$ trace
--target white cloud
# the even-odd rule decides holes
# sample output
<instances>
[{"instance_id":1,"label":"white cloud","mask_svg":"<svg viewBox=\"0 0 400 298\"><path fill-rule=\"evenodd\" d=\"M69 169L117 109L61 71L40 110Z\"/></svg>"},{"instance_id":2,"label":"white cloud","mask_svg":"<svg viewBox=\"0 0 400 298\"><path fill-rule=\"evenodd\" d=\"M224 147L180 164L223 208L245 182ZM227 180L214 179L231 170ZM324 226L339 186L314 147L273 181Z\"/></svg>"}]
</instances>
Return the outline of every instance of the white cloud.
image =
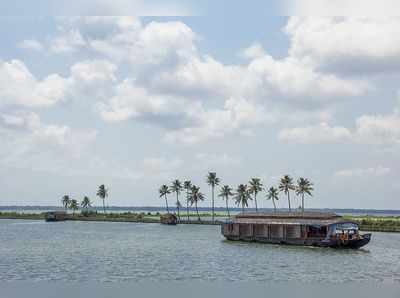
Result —
<instances>
[{"instance_id":1,"label":"white cloud","mask_svg":"<svg viewBox=\"0 0 400 298\"><path fill-rule=\"evenodd\" d=\"M329 143L342 142L346 142L350 140L352 136L351 132L347 128L339 126L330 126L326 123L322 122L317 125L309 125L311 126L293 128L283 129L279 134L279 139L285 142L293 143L308 144Z\"/></svg>"},{"instance_id":2,"label":"white cloud","mask_svg":"<svg viewBox=\"0 0 400 298\"><path fill-rule=\"evenodd\" d=\"M65 99L67 80L57 74L52 74L46 77L42 80L38 80L28 69L22 61L18 60L12 60L9 62L4 62L0 61L0 106L5 105L15 105L28 107L49 106L61 101Z\"/></svg>"},{"instance_id":3,"label":"white cloud","mask_svg":"<svg viewBox=\"0 0 400 298\"><path fill-rule=\"evenodd\" d=\"M367 72L386 72L392 70L398 71L400 67L400 17L365 18L367 17L291 17L285 29L290 39L290 56L308 63L317 68L329 71L333 71L341 73L353 73L363 75Z\"/></svg>"},{"instance_id":4,"label":"white cloud","mask_svg":"<svg viewBox=\"0 0 400 298\"><path fill-rule=\"evenodd\" d=\"M66 125L43 124L36 113L25 111L17 111L8 113L4 112L0 114L0 136L2 140L2 146L0 149L0 163L5 166L10 166L16 168L41 168L46 167L51 168L53 163L62 163L67 167L68 161L79 159L96 138L98 131L91 129L73 129Z\"/></svg>"},{"instance_id":5,"label":"white cloud","mask_svg":"<svg viewBox=\"0 0 400 298\"><path fill-rule=\"evenodd\" d=\"M160 116L165 115L180 115L185 108L183 100L172 97L160 95L149 94L147 90L141 87L136 86L135 83L129 80L126 80L115 87L115 95L106 102L99 103L98 107L101 117L105 120L110 122L123 121L132 118L144 117L150 115Z\"/></svg>"},{"instance_id":6,"label":"white cloud","mask_svg":"<svg viewBox=\"0 0 400 298\"><path fill-rule=\"evenodd\" d=\"M321 73L299 60L288 57L281 60L276 60L267 54L265 56L257 58L251 61L248 67L249 71L257 75L262 81L262 88L268 89L284 99L287 98L303 102L306 107L308 102L314 106L317 104L325 103L337 100L342 97L360 96L372 88L366 81L350 79L342 79L334 75Z\"/></svg>"},{"instance_id":7,"label":"white cloud","mask_svg":"<svg viewBox=\"0 0 400 298\"><path fill-rule=\"evenodd\" d=\"M196 159L196 163L194 164L198 165L201 169L208 169L208 170L223 166L224 167L239 166L242 162L240 158L231 156L226 153L221 154L207 153L198 153L194 155L194 157Z\"/></svg>"},{"instance_id":8,"label":"white cloud","mask_svg":"<svg viewBox=\"0 0 400 298\"><path fill-rule=\"evenodd\" d=\"M279 136L280 140L291 143L315 144L324 143L337 143L342 142L381 145L400 145L400 115L396 112L391 114L381 115L364 115L356 119L356 125L354 129L350 129L340 126L331 126L326 123L321 123L317 125L312 125L304 127L297 127L284 129L280 131Z\"/></svg>"},{"instance_id":9,"label":"white cloud","mask_svg":"<svg viewBox=\"0 0 400 298\"><path fill-rule=\"evenodd\" d=\"M391 169L386 167L380 166L376 166L378 167L363 168L347 169L336 171L334 174L335 177L349 178L352 177L379 177L388 175L391 171Z\"/></svg>"},{"instance_id":10,"label":"white cloud","mask_svg":"<svg viewBox=\"0 0 400 298\"><path fill-rule=\"evenodd\" d=\"M53 40L52 41L50 46L50 50L55 53L69 53L77 51L80 48L84 47L86 44L86 42L79 31L77 30L71 29L61 34Z\"/></svg>"},{"instance_id":11,"label":"white cloud","mask_svg":"<svg viewBox=\"0 0 400 298\"><path fill-rule=\"evenodd\" d=\"M43 46L38 40L32 39L26 39L16 45L19 47L19 48L29 50L39 51L43 50L44 47Z\"/></svg>"},{"instance_id":12,"label":"white cloud","mask_svg":"<svg viewBox=\"0 0 400 298\"><path fill-rule=\"evenodd\" d=\"M375 144L400 144L400 114L396 113L385 115L366 115L359 117L356 121L356 127L355 136L357 141L362 143Z\"/></svg>"},{"instance_id":13,"label":"white cloud","mask_svg":"<svg viewBox=\"0 0 400 298\"><path fill-rule=\"evenodd\" d=\"M231 98L225 101L224 109L213 109L209 110L199 109L195 114L189 115L191 118L193 123L192 125L175 130L168 131L165 136L165 140L172 143L177 142L188 144L195 144L210 139L221 138L229 134L250 135L253 128L259 125L273 121L275 120L270 118L266 114L263 107L254 105L254 103L242 98Z\"/></svg>"}]
</instances>

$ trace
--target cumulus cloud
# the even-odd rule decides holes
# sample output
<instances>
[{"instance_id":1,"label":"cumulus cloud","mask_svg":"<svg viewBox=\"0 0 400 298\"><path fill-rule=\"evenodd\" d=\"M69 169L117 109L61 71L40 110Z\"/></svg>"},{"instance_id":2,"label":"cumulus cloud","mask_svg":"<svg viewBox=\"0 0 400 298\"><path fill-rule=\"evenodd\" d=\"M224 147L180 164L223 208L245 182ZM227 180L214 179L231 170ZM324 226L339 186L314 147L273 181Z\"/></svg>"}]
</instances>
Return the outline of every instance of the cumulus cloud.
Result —
<instances>
[{"instance_id":1,"label":"cumulus cloud","mask_svg":"<svg viewBox=\"0 0 400 298\"><path fill-rule=\"evenodd\" d=\"M12 112L4 112L0 113L0 136L2 140L2 148L0 148L0 164L7 166L11 166L17 168L31 168L47 166L51 167L51 161L65 161L71 159L78 159L94 141L97 135L97 131L92 129L73 129L66 125L47 124L42 122L37 114L29 111L21 110Z\"/></svg>"},{"instance_id":2,"label":"cumulus cloud","mask_svg":"<svg viewBox=\"0 0 400 298\"><path fill-rule=\"evenodd\" d=\"M33 75L22 61L18 60L12 60L9 62L4 62L0 61L0 106L9 105L14 105L27 107L50 106L65 99L67 80L56 73L49 75L40 81Z\"/></svg>"},{"instance_id":3,"label":"cumulus cloud","mask_svg":"<svg viewBox=\"0 0 400 298\"><path fill-rule=\"evenodd\" d=\"M390 174L391 170L390 168L381 166L376 166L378 167L363 168L347 169L336 171L334 174L335 177L349 178L354 177L378 177L385 176L389 174Z\"/></svg>"},{"instance_id":4,"label":"cumulus cloud","mask_svg":"<svg viewBox=\"0 0 400 298\"><path fill-rule=\"evenodd\" d=\"M364 75L367 72L386 72L392 70L398 71L400 67L400 17L365 18L367 17L291 17L286 25L285 32L289 35L290 41L290 48L289 52L290 56L308 63L314 67L326 71L332 71L340 73Z\"/></svg>"},{"instance_id":5,"label":"cumulus cloud","mask_svg":"<svg viewBox=\"0 0 400 298\"><path fill-rule=\"evenodd\" d=\"M313 125L302 127L287 128L280 131L279 135L279 139L286 142L295 143L311 144L326 143L335 143L342 142L366 144L383 145L400 145L400 115L396 109L393 113L382 115L365 115L361 116L356 119L354 129L351 129L339 126L331 126L326 123L321 123L317 125Z\"/></svg>"},{"instance_id":6,"label":"cumulus cloud","mask_svg":"<svg viewBox=\"0 0 400 298\"><path fill-rule=\"evenodd\" d=\"M329 143L343 142L351 140L352 134L347 128L339 126L331 126L324 122L317 125L312 125L304 127L300 127L284 129L279 133L279 139L285 142L294 143L308 144Z\"/></svg>"},{"instance_id":7,"label":"cumulus cloud","mask_svg":"<svg viewBox=\"0 0 400 298\"><path fill-rule=\"evenodd\" d=\"M18 47L22 49L30 50L39 51L43 50L44 48L42 44L42 43L37 40L33 39L26 39L17 44Z\"/></svg>"}]
</instances>

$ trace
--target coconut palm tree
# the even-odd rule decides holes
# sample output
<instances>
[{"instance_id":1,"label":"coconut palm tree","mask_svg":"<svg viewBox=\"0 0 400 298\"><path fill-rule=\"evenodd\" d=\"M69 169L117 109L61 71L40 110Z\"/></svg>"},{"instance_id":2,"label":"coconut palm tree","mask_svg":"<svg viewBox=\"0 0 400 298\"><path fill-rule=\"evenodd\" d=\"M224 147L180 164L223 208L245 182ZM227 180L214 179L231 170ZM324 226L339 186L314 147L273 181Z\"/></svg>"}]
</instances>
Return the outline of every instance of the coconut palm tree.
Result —
<instances>
[{"instance_id":1,"label":"coconut palm tree","mask_svg":"<svg viewBox=\"0 0 400 298\"><path fill-rule=\"evenodd\" d=\"M198 210L198 202L203 201L204 201L204 195L200 192L200 188L194 185L192 185L189 195L189 199L191 203L191 205L195 205L196 212L198 217L198 221L201 221L200 216Z\"/></svg>"},{"instance_id":2,"label":"coconut palm tree","mask_svg":"<svg viewBox=\"0 0 400 298\"><path fill-rule=\"evenodd\" d=\"M302 199L302 203L301 208L302 212L304 212L304 198L305 194L312 196L312 191L314 190L313 185L307 178L300 177L297 181L296 189L296 193L297 195L301 195Z\"/></svg>"},{"instance_id":3,"label":"coconut palm tree","mask_svg":"<svg viewBox=\"0 0 400 298\"><path fill-rule=\"evenodd\" d=\"M279 190L287 195L289 210L290 213L291 211L290 196L290 192L291 190L295 190L295 186L293 182L293 180L289 175L285 175L285 176L281 178L279 186Z\"/></svg>"},{"instance_id":4,"label":"coconut palm tree","mask_svg":"<svg viewBox=\"0 0 400 298\"><path fill-rule=\"evenodd\" d=\"M190 204L189 196L189 192L191 188L192 184L191 181L187 180L186 182L185 180L183 186L186 191L186 205L187 217L188 222L189 220L189 202Z\"/></svg>"},{"instance_id":5,"label":"coconut palm tree","mask_svg":"<svg viewBox=\"0 0 400 298\"><path fill-rule=\"evenodd\" d=\"M164 197L166 204L166 208L168 214L169 212L169 211L167 195L170 194L170 190L168 186L164 184L164 185L161 186L159 190L160 198L163 197Z\"/></svg>"},{"instance_id":6,"label":"coconut palm tree","mask_svg":"<svg viewBox=\"0 0 400 298\"><path fill-rule=\"evenodd\" d=\"M100 185L99 187L96 195L101 199L102 199L103 205L103 210L104 214L106 213L105 206L105 198L108 197L108 188L107 190L104 184Z\"/></svg>"},{"instance_id":7,"label":"coconut palm tree","mask_svg":"<svg viewBox=\"0 0 400 298\"><path fill-rule=\"evenodd\" d=\"M263 184L262 184L260 179L258 178L252 178L249 182L249 192L252 194L254 194L254 198L255 204L256 212L258 212L257 199L257 194L263 190Z\"/></svg>"},{"instance_id":8,"label":"coconut palm tree","mask_svg":"<svg viewBox=\"0 0 400 298\"><path fill-rule=\"evenodd\" d=\"M73 211L73 216L75 213L75 211L79 209L78 203L77 200L73 199L72 199L69 204L69 208Z\"/></svg>"},{"instance_id":9,"label":"coconut palm tree","mask_svg":"<svg viewBox=\"0 0 400 298\"><path fill-rule=\"evenodd\" d=\"M180 222L180 209L181 205L179 200L179 196L181 192L183 189L182 183L177 179L173 181L171 186L170 188L171 192L175 192L176 194L176 204L178 215L178 219Z\"/></svg>"},{"instance_id":10,"label":"coconut palm tree","mask_svg":"<svg viewBox=\"0 0 400 298\"><path fill-rule=\"evenodd\" d=\"M65 208L66 212L68 208L70 203L71 198L67 195L64 195L62 198L61 203L62 201L63 207Z\"/></svg>"},{"instance_id":11,"label":"coconut palm tree","mask_svg":"<svg viewBox=\"0 0 400 298\"><path fill-rule=\"evenodd\" d=\"M215 209L214 202L214 198L215 186L219 185L220 181L221 180L217 177L215 172L209 172L206 178L206 180L207 184L211 186L212 192L212 221L214 221L214 207Z\"/></svg>"},{"instance_id":12,"label":"coconut palm tree","mask_svg":"<svg viewBox=\"0 0 400 298\"><path fill-rule=\"evenodd\" d=\"M270 187L267 193L267 200L272 200L274 208L274 212L276 212L276 207L275 200L279 200L279 193L278 189L274 187Z\"/></svg>"},{"instance_id":13,"label":"coconut palm tree","mask_svg":"<svg viewBox=\"0 0 400 298\"><path fill-rule=\"evenodd\" d=\"M232 189L229 185L225 185L222 187L221 188L219 196L221 197L225 200L226 204L226 208L228 216L229 218L230 216L230 214L228 204L229 197L235 195L232 193Z\"/></svg>"},{"instance_id":14,"label":"coconut palm tree","mask_svg":"<svg viewBox=\"0 0 400 298\"><path fill-rule=\"evenodd\" d=\"M82 201L81 203L81 207L85 208L86 209L92 206L90 205L92 204L90 200L87 196L85 196Z\"/></svg>"},{"instance_id":15,"label":"coconut palm tree","mask_svg":"<svg viewBox=\"0 0 400 298\"><path fill-rule=\"evenodd\" d=\"M234 197L236 201L235 200L236 205L241 206L242 208L242 213L244 213L244 208L245 206L248 207L248 200L250 200L252 199L249 192L247 185L243 184L240 184L237 189Z\"/></svg>"}]
</instances>

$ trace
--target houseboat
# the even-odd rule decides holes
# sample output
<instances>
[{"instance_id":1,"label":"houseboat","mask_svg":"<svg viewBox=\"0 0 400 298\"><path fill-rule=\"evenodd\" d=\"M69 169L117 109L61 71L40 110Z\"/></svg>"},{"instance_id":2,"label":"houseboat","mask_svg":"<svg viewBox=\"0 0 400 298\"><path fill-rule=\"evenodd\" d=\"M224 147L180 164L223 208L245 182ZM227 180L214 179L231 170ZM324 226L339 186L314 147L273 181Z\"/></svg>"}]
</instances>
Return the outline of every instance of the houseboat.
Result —
<instances>
[{"instance_id":1,"label":"houseboat","mask_svg":"<svg viewBox=\"0 0 400 298\"><path fill-rule=\"evenodd\" d=\"M301 212L289 213L285 212L267 213L262 213L244 213L237 215L230 220L222 224L221 231L222 235L229 240L251 241L280 244L342 248L359 248L367 244L370 240L372 234L360 234L357 223L345 219L335 213L315 212Z\"/></svg>"},{"instance_id":2,"label":"houseboat","mask_svg":"<svg viewBox=\"0 0 400 298\"><path fill-rule=\"evenodd\" d=\"M50 211L45 213L45 221L48 222L61 221L65 221L67 218L67 213L64 211Z\"/></svg>"}]
</instances>

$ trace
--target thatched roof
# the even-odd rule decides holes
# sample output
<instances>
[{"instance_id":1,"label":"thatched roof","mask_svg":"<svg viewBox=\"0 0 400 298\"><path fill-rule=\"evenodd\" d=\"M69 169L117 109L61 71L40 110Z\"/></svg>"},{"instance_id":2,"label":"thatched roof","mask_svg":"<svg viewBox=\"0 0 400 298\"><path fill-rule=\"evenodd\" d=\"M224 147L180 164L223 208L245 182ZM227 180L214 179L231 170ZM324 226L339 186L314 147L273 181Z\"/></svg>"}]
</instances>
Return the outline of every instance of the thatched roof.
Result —
<instances>
[{"instance_id":1,"label":"thatched roof","mask_svg":"<svg viewBox=\"0 0 400 298\"><path fill-rule=\"evenodd\" d=\"M235 216L233 220L234 223L261 224L274 224L297 225L318 225L323 226L332 224L336 223L347 222L340 216L334 213L328 212L303 212L305 213L297 212L278 212L274 213L268 212L259 212L255 213L242 213Z\"/></svg>"}]
</instances>

